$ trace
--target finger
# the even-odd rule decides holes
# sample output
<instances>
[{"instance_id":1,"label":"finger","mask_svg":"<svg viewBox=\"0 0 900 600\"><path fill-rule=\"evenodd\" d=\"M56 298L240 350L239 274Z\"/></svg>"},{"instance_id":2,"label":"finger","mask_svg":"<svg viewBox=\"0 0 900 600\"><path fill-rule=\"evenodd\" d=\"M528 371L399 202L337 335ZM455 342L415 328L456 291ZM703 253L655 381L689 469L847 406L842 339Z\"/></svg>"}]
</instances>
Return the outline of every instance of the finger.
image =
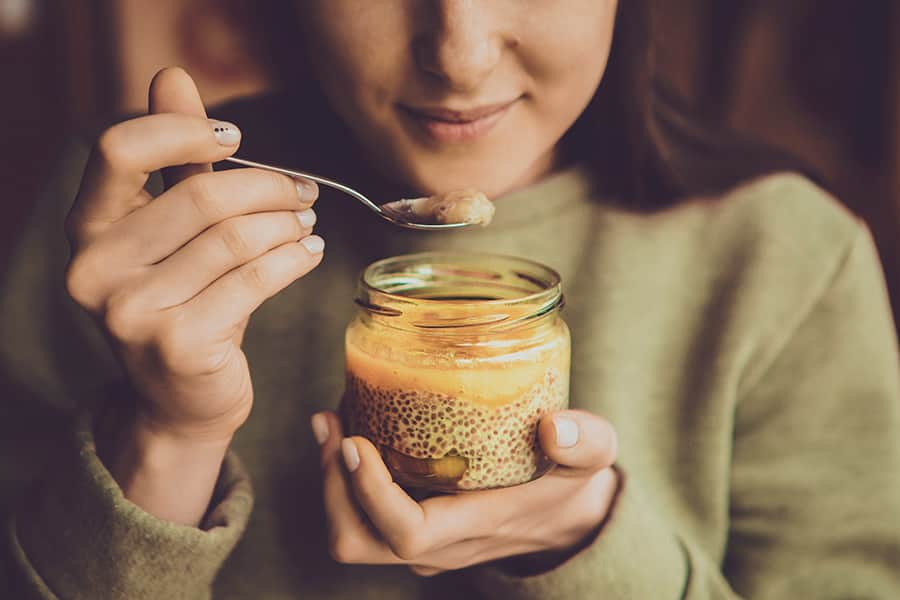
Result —
<instances>
[{"instance_id":1,"label":"finger","mask_svg":"<svg viewBox=\"0 0 900 600\"><path fill-rule=\"evenodd\" d=\"M538 435L541 446L548 457L557 464L577 472L590 473L612 466L617 457L617 439L615 430L608 421L585 411L568 410L554 413L543 418L539 424Z\"/></svg>"},{"instance_id":2,"label":"finger","mask_svg":"<svg viewBox=\"0 0 900 600\"><path fill-rule=\"evenodd\" d=\"M580 485L572 475L587 476L608 466L615 460L615 433L607 422L591 414L577 411L565 411L557 414L561 434L557 439L555 421L547 421L552 431L552 448L545 450L553 460L563 465L572 485L568 486L557 478L536 481L522 486L455 496L441 496L427 499L419 505L394 483L376 448L366 438L356 437L344 441L343 450L355 496L374 526L397 556L420 565L435 566L434 561L446 561L454 549L467 542L485 537L509 524L517 514L534 506L543 506L577 490ZM534 542L524 538L516 543L524 545ZM474 544L476 549L484 544Z\"/></svg>"},{"instance_id":3,"label":"finger","mask_svg":"<svg viewBox=\"0 0 900 600\"><path fill-rule=\"evenodd\" d=\"M332 412L323 412L313 416L312 423L314 433L321 446L322 462L324 474L324 496L325 508L331 531L330 548L332 556L339 562L351 564L410 564L410 562L398 556L373 527L372 519L364 514L352 489L349 471L346 466L348 442L355 445L355 439L342 439L342 430L339 419ZM442 549L422 557L424 567L445 568L460 561L464 557L478 556L485 548L480 548L472 541L454 546L455 551L442 556Z\"/></svg>"},{"instance_id":4,"label":"finger","mask_svg":"<svg viewBox=\"0 0 900 600\"><path fill-rule=\"evenodd\" d=\"M192 239L211 227L230 218L248 214L273 211L301 211L312 205L318 195L318 188L283 175L258 169L236 169L215 173L202 174L192 177L166 192L144 208L131 214L119 224L106 241L112 248L106 254L120 257L123 261L145 265L154 264L168 257Z\"/></svg>"},{"instance_id":5,"label":"finger","mask_svg":"<svg viewBox=\"0 0 900 600\"><path fill-rule=\"evenodd\" d=\"M315 435L320 440L324 490L324 503L330 531L329 548L334 559L341 563L354 564L362 563L375 564L402 564L401 560L394 555L383 541L375 537L368 522L354 501L347 474L342 462L342 431L339 419L332 412L324 412L313 415L312 424Z\"/></svg>"},{"instance_id":6,"label":"finger","mask_svg":"<svg viewBox=\"0 0 900 600\"><path fill-rule=\"evenodd\" d=\"M141 195L149 174L166 166L193 163L215 162L233 154L237 147L239 136L225 136L214 131L216 126L206 119L200 117L168 113L141 117L120 123L108 129L102 134L93 148L73 210L74 216L86 226L106 225L116 222L135 210L134 198Z\"/></svg>"},{"instance_id":7,"label":"finger","mask_svg":"<svg viewBox=\"0 0 900 600\"><path fill-rule=\"evenodd\" d=\"M207 115L202 99L195 83L188 73L181 68L174 67L161 70L156 74L151 82L149 90L149 110L150 114L174 113L197 116L206 119ZM212 171L212 165L207 163L170 167L162 171L167 190L186 178L196 174Z\"/></svg>"},{"instance_id":8,"label":"finger","mask_svg":"<svg viewBox=\"0 0 900 600\"><path fill-rule=\"evenodd\" d=\"M184 305L182 322L210 335L218 331L231 331L265 301L313 269L321 262L324 242L319 236L309 236L298 242L285 244L274 249L219 278L193 299Z\"/></svg>"},{"instance_id":9,"label":"finger","mask_svg":"<svg viewBox=\"0 0 900 600\"><path fill-rule=\"evenodd\" d=\"M375 527L396 555L403 559L411 560L431 549L430 536L422 507L394 482L377 449L365 438L357 436L352 438L345 438L342 443L342 452L356 499Z\"/></svg>"},{"instance_id":10,"label":"finger","mask_svg":"<svg viewBox=\"0 0 900 600\"><path fill-rule=\"evenodd\" d=\"M377 449L366 438L354 437L344 441L345 463L348 454L358 453L358 467L350 473L355 497L375 528L398 557L410 561L461 541L489 536L496 521L497 507L489 502L473 502L474 498L467 499L463 496L442 496L431 498L419 503L409 496L406 491L394 482Z\"/></svg>"},{"instance_id":11,"label":"finger","mask_svg":"<svg viewBox=\"0 0 900 600\"><path fill-rule=\"evenodd\" d=\"M344 563L393 564L406 564L416 573L423 576L431 576L443 571L463 568L512 554L526 553L543 547L526 538L521 540L495 539L495 528L490 527L490 520L478 522L474 514L464 514L454 509L455 504L475 507L481 514L493 512L497 503L491 492L475 492L466 495L437 497L424 501L423 506L425 520L441 517L455 533L451 542L424 550L412 559L398 556L394 548L383 540L385 532L377 527L371 514L367 513L369 521L364 520L360 511L359 497L354 488L353 474L360 473L364 463L376 464L380 460L374 447L363 438L346 438L342 441L335 441L341 433L339 420L331 413L320 413L313 418L313 428L322 444L322 457L326 480L325 489L325 506L332 532L331 551L335 559ZM482 528L481 535L473 536L463 533L462 526L471 523L477 528ZM424 507L431 502L431 511L440 510L441 515L430 516ZM506 505L506 513L515 510L514 502ZM419 549L410 547L406 550L411 554ZM384 480L386 475L382 473L374 476Z\"/></svg>"},{"instance_id":12,"label":"finger","mask_svg":"<svg viewBox=\"0 0 900 600\"><path fill-rule=\"evenodd\" d=\"M159 310L185 303L227 273L261 256L274 248L303 239L311 233L316 217L311 209L296 212L288 211L257 213L228 219L207 230L165 260L151 267L142 285L148 308Z\"/></svg>"}]
</instances>

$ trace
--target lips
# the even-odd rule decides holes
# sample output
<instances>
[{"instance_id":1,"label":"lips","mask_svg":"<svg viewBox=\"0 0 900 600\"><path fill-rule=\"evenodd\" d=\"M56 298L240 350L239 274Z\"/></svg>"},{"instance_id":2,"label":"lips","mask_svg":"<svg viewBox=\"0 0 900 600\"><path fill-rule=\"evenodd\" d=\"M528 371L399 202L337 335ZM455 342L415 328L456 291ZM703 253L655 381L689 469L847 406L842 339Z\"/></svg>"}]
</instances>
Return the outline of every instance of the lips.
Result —
<instances>
[{"instance_id":1,"label":"lips","mask_svg":"<svg viewBox=\"0 0 900 600\"><path fill-rule=\"evenodd\" d=\"M441 142L453 142L470 141L486 135L503 117L516 102L515 100L500 103L486 104L472 108L458 109L436 106L413 106L399 105L403 113L408 117L433 140Z\"/></svg>"},{"instance_id":2,"label":"lips","mask_svg":"<svg viewBox=\"0 0 900 600\"><path fill-rule=\"evenodd\" d=\"M415 114L436 120L446 121L452 123L462 123L474 121L489 116L502 110L511 105L514 101L504 102L480 106L476 108L461 110L457 110L440 107L410 107L407 109Z\"/></svg>"}]
</instances>

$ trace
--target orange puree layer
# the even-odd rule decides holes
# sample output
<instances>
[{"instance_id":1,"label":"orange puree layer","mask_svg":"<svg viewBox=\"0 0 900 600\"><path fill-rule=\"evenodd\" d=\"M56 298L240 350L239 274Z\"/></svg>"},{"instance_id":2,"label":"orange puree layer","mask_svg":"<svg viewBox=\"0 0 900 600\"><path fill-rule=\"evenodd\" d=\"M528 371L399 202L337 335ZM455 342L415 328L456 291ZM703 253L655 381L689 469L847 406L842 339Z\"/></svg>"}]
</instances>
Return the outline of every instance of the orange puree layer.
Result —
<instances>
[{"instance_id":1,"label":"orange puree layer","mask_svg":"<svg viewBox=\"0 0 900 600\"><path fill-rule=\"evenodd\" d=\"M374 387L414 391L419 390L446 395L464 401L490 406L497 406L516 401L534 386L542 383L549 368L566 375L569 371L569 356L567 344L561 339L555 339L540 346L520 351L505 357L454 362L452 357L429 357L430 364L411 364L409 353L402 353L402 360L394 360L401 353L384 345L384 354L395 353L395 357L389 359L366 351L351 342L346 345L347 372Z\"/></svg>"}]
</instances>

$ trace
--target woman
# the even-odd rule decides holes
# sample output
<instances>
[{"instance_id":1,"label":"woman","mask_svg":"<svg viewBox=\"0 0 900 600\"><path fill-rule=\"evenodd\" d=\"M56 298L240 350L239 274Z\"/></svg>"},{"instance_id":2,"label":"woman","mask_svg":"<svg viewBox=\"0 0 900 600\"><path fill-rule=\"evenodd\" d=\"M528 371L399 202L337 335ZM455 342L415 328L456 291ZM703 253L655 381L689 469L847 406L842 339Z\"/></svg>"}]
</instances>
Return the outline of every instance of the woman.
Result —
<instances>
[{"instance_id":1,"label":"woman","mask_svg":"<svg viewBox=\"0 0 900 600\"><path fill-rule=\"evenodd\" d=\"M461 596L527 598L895 597L900 591L900 413L897 350L877 259L866 229L811 182L698 133L652 88L645 3L584 0L419 3L319 0L293 4L309 69L299 66L286 94L226 106L209 122L191 80L179 69L161 72L150 87L150 115L117 124L98 136L66 222L72 259L52 240L69 198L62 186L25 241L6 283L3 358L28 391L56 409L82 409L71 444L58 444L50 468L16 514L11 532L15 582L34 597L215 598L455 598ZM540 260L562 273L573 340L572 408L542 420L538 440L559 468L526 486L415 501L392 482L377 452L363 437L345 438L334 410L342 388L342 330L350 316L354 275L374 258L435 248L497 251ZM243 156L330 173L386 200L471 185L497 199L497 222L484 230L422 235L393 229L337 196L317 201L315 185L249 169L211 173L210 165L238 152ZM166 190L145 191L147 174L163 168ZM63 279L74 303L46 300Z\"/></svg>"}]
</instances>

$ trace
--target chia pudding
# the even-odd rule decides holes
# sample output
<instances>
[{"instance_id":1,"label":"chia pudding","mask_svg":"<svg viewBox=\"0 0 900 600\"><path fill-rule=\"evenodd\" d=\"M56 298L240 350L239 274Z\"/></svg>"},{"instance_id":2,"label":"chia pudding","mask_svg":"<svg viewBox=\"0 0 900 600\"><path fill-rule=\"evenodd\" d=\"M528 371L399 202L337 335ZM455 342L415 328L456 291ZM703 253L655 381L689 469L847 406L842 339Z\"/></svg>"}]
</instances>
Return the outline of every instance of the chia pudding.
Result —
<instances>
[{"instance_id":1,"label":"chia pudding","mask_svg":"<svg viewBox=\"0 0 900 600\"><path fill-rule=\"evenodd\" d=\"M524 483L542 475L552 466L539 447L536 437L537 424L545 414L566 408L568 404L568 336L553 338L538 347L518 352L513 359L470 365L404 365L366 351L349 342L347 346L347 382L342 411L350 433L368 438L379 448L396 481L404 485L449 491L487 489Z\"/></svg>"}]
</instances>

